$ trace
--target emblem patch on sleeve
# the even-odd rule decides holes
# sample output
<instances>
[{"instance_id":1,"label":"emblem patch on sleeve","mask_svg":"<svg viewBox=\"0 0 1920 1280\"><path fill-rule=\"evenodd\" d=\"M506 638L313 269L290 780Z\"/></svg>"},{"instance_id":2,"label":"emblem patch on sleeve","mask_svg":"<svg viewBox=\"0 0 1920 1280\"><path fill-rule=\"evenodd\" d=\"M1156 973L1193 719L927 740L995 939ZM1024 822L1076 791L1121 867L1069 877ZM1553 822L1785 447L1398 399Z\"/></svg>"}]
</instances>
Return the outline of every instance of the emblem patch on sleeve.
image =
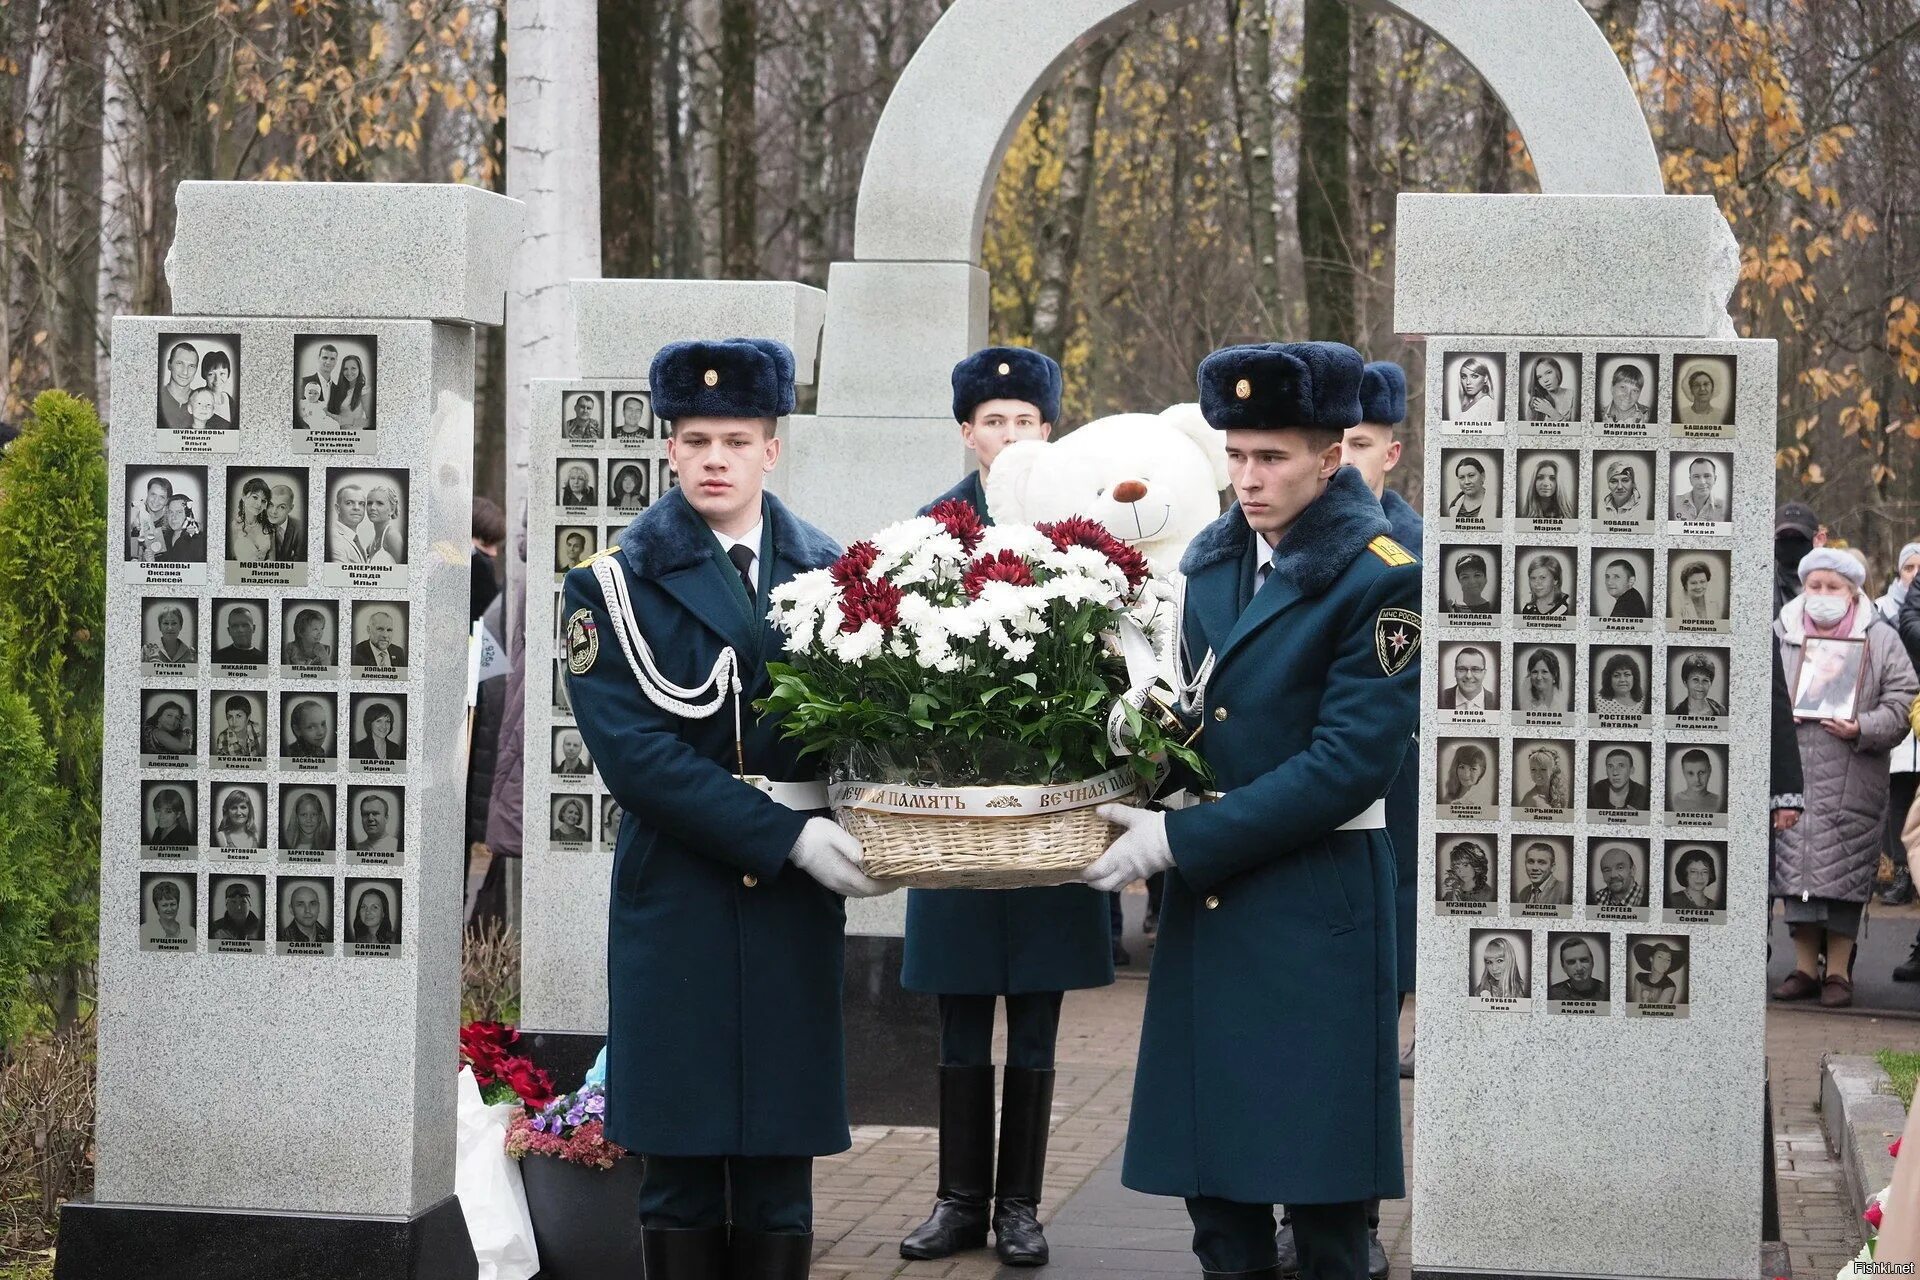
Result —
<instances>
[{"instance_id":1,"label":"emblem patch on sleeve","mask_svg":"<svg viewBox=\"0 0 1920 1280\"><path fill-rule=\"evenodd\" d=\"M1376 620L1375 637L1376 654L1383 673L1389 677L1397 675L1406 668L1418 654L1421 637L1421 619L1419 613L1391 607L1383 609Z\"/></svg>"},{"instance_id":2,"label":"emblem patch on sleeve","mask_svg":"<svg viewBox=\"0 0 1920 1280\"><path fill-rule=\"evenodd\" d=\"M565 632L569 670L575 676L587 674L595 664L599 650L599 640L591 609L579 608L568 619Z\"/></svg>"}]
</instances>

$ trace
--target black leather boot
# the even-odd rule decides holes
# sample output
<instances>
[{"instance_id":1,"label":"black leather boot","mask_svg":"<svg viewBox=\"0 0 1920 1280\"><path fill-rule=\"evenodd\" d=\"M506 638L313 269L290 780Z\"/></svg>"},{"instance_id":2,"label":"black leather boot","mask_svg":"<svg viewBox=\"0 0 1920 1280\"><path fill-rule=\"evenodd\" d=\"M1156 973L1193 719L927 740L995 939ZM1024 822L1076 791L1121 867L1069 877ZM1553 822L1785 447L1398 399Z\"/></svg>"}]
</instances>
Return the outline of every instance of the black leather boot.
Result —
<instances>
[{"instance_id":1,"label":"black leather boot","mask_svg":"<svg viewBox=\"0 0 1920 1280\"><path fill-rule=\"evenodd\" d=\"M790 1233L751 1232L735 1230L731 1236L730 1259L727 1280L805 1280L809 1273L813 1233Z\"/></svg>"},{"instance_id":2,"label":"black leather boot","mask_svg":"<svg viewBox=\"0 0 1920 1280\"><path fill-rule=\"evenodd\" d=\"M1231 1272L1203 1271L1203 1276L1208 1280L1285 1280L1285 1274L1277 1267L1266 1267L1252 1270Z\"/></svg>"},{"instance_id":3,"label":"black leather boot","mask_svg":"<svg viewBox=\"0 0 1920 1280\"><path fill-rule=\"evenodd\" d=\"M993 1218L996 1251L1004 1264L1019 1267L1044 1266L1049 1259L1049 1248L1036 1215L1043 1186L1055 1071L1007 1066L1004 1073L999 1163Z\"/></svg>"},{"instance_id":4,"label":"black leather boot","mask_svg":"<svg viewBox=\"0 0 1920 1280\"><path fill-rule=\"evenodd\" d=\"M1368 1202L1368 1270L1370 1280L1387 1280L1390 1270L1389 1261L1379 1234L1380 1200L1376 1198Z\"/></svg>"},{"instance_id":5,"label":"black leather boot","mask_svg":"<svg viewBox=\"0 0 1920 1280\"><path fill-rule=\"evenodd\" d=\"M1282 1207L1281 1220L1276 1232L1275 1240L1277 1259L1273 1274L1286 1280L1299 1276L1300 1264L1297 1244L1292 1223Z\"/></svg>"},{"instance_id":6,"label":"black leather boot","mask_svg":"<svg viewBox=\"0 0 1920 1280\"><path fill-rule=\"evenodd\" d=\"M993 1066L941 1066L940 1073L939 1179L936 1204L930 1217L903 1240L899 1251L903 1258L921 1260L945 1258L957 1252L986 1247L993 1165Z\"/></svg>"},{"instance_id":7,"label":"black leather boot","mask_svg":"<svg viewBox=\"0 0 1920 1280\"><path fill-rule=\"evenodd\" d=\"M724 1227L689 1229L643 1228L641 1232L644 1273L647 1280L728 1280L728 1230Z\"/></svg>"}]
</instances>

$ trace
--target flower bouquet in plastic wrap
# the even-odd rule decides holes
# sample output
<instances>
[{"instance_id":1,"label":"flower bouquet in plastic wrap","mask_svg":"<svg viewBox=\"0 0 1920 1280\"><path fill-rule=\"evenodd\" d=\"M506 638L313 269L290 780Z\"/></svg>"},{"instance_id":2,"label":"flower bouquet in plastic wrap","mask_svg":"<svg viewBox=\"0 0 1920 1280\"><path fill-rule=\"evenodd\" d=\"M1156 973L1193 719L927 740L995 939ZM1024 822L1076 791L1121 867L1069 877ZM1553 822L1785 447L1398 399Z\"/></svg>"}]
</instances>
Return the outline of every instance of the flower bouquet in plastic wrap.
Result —
<instances>
[{"instance_id":1,"label":"flower bouquet in plastic wrap","mask_svg":"<svg viewBox=\"0 0 1920 1280\"><path fill-rule=\"evenodd\" d=\"M786 637L786 662L771 665L772 691L760 706L782 717L787 735L829 759L829 795L838 819L865 846L864 870L876 879L920 887L1012 887L1070 882L1105 849L1112 833L1094 809L1105 802L1141 803L1171 760L1200 767L1177 713L1177 588L1152 577L1145 558L1091 519L987 527L965 503L948 502L851 546L833 566L800 576L774 592L769 615Z\"/></svg>"}]
</instances>

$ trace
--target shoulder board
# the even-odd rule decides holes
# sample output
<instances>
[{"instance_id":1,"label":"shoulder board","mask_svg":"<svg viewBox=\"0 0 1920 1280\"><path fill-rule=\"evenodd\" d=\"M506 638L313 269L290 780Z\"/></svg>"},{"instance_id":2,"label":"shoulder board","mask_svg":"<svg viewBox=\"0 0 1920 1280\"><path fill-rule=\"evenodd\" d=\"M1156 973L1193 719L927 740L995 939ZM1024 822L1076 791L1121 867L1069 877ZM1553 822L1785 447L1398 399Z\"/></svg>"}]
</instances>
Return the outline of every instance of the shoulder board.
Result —
<instances>
[{"instance_id":1,"label":"shoulder board","mask_svg":"<svg viewBox=\"0 0 1920 1280\"><path fill-rule=\"evenodd\" d=\"M1369 542L1367 549L1392 568L1416 563L1416 558L1389 536L1382 535Z\"/></svg>"},{"instance_id":2,"label":"shoulder board","mask_svg":"<svg viewBox=\"0 0 1920 1280\"><path fill-rule=\"evenodd\" d=\"M612 546L602 549L588 556L576 564L574 568L582 568L590 566L602 559L615 554L619 550L619 546Z\"/></svg>"}]
</instances>

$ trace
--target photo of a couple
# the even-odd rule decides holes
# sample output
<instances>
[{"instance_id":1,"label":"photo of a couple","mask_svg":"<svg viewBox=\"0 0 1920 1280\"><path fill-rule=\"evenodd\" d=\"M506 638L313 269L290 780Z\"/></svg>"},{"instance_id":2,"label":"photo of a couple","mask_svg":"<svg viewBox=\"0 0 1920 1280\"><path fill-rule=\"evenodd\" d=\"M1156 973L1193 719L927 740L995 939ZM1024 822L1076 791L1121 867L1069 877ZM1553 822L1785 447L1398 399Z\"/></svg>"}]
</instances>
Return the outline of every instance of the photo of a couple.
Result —
<instances>
[{"instance_id":1,"label":"photo of a couple","mask_svg":"<svg viewBox=\"0 0 1920 1280\"><path fill-rule=\"evenodd\" d=\"M407 504L406 473L400 470L369 470L328 468L328 532L326 557L329 563L389 567L407 564L406 517Z\"/></svg>"},{"instance_id":2,"label":"photo of a couple","mask_svg":"<svg viewBox=\"0 0 1920 1280\"><path fill-rule=\"evenodd\" d=\"M375 408L376 340L373 336L303 335L295 336L295 381L294 424L296 430L341 431L373 431L376 427Z\"/></svg>"}]
</instances>

